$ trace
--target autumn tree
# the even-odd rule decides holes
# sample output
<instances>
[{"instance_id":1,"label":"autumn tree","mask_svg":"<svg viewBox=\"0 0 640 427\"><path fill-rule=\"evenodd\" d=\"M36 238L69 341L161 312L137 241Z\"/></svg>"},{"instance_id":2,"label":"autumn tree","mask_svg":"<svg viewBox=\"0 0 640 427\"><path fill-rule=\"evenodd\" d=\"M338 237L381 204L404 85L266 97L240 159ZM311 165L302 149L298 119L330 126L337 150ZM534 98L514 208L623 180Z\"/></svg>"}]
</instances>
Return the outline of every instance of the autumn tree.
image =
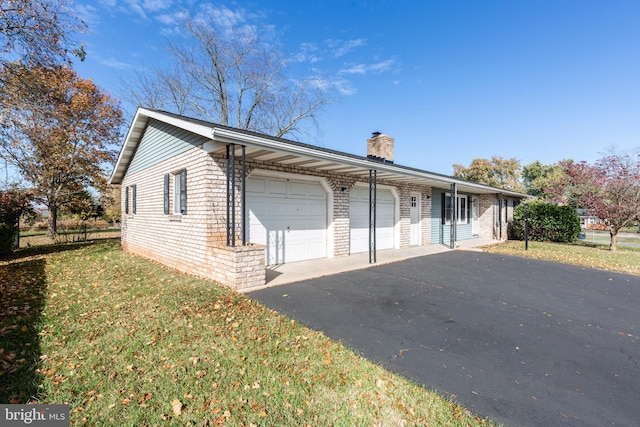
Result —
<instances>
[{"instance_id":1,"label":"autumn tree","mask_svg":"<svg viewBox=\"0 0 640 427\"><path fill-rule=\"evenodd\" d=\"M86 25L79 19L76 10L65 0L3 0L0 4L0 45L1 49L0 58L3 62L18 60L29 64L50 66L54 64L68 62L72 54L83 60L85 55L84 47L73 38L75 34L87 31Z\"/></svg>"},{"instance_id":2,"label":"autumn tree","mask_svg":"<svg viewBox=\"0 0 640 427\"><path fill-rule=\"evenodd\" d=\"M235 127L259 132L279 137L286 135L292 136L303 133L303 123L314 122L317 114L330 100L325 84L317 78L294 79L287 74L288 62L276 47L262 39L260 33L256 28L243 25L224 27L212 18L198 18L186 17L182 23L181 38L173 40L167 47L169 55L167 68L155 70L149 73L139 74L137 84L132 88L131 96L134 103Z\"/></svg>"},{"instance_id":3,"label":"autumn tree","mask_svg":"<svg viewBox=\"0 0 640 427\"><path fill-rule=\"evenodd\" d=\"M588 210L589 214L599 218L609 230L611 238L610 251L617 251L617 234L624 227L631 225L640 215L640 159L638 153L632 154L611 154L600 159L595 163L564 161L559 163L569 179L550 189L555 194L556 202L567 203L572 200L579 207Z\"/></svg>"},{"instance_id":4,"label":"autumn tree","mask_svg":"<svg viewBox=\"0 0 640 427\"><path fill-rule=\"evenodd\" d=\"M16 62L3 64L0 68L0 156L16 168L24 180L30 184L37 199L49 208L48 235L55 238L57 231L57 216L60 205L71 201L75 195L81 194L89 188L98 188L106 184L105 167L114 162L116 153L112 147L119 141L122 116L118 103L89 80L82 79L68 66L60 65L49 67L31 66Z\"/></svg>"},{"instance_id":5,"label":"autumn tree","mask_svg":"<svg viewBox=\"0 0 640 427\"><path fill-rule=\"evenodd\" d=\"M545 190L552 187L557 183L560 183L567 178L562 167L557 163L546 165L537 160L527 165L523 166L522 171L522 178L524 190L527 194L543 199L547 199L552 196Z\"/></svg>"},{"instance_id":6,"label":"autumn tree","mask_svg":"<svg viewBox=\"0 0 640 427\"><path fill-rule=\"evenodd\" d=\"M121 185L109 185L102 193L99 202L104 207L104 216L106 220L113 222L114 225L121 220Z\"/></svg>"},{"instance_id":7,"label":"autumn tree","mask_svg":"<svg viewBox=\"0 0 640 427\"><path fill-rule=\"evenodd\" d=\"M492 156L491 160L482 158L473 159L469 167L458 164L453 164L454 176L462 179L513 191L521 191L522 187L520 182L521 168L520 163L516 158L506 159L499 156Z\"/></svg>"}]
</instances>

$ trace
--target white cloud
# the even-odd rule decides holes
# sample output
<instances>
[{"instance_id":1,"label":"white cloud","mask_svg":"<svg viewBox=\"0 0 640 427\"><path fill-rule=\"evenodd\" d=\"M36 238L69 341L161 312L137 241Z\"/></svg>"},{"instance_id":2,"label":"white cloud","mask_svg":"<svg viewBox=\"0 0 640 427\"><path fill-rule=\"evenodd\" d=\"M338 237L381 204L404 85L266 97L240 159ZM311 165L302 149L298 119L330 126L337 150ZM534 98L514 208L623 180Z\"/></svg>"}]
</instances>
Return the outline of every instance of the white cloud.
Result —
<instances>
[{"instance_id":1,"label":"white cloud","mask_svg":"<svg viewBox=\"0 0 640 427\"><path fill-rule=\"evenodd\" d=\"M246 22L245 12L241 10L234 11L224 6L218 7L210 3L206 3L200 6L200 11L196 14L195 18L200 19L206 22L210 20L214 22L223 29L230 29Z\"/></svg>"},{"instance_id":2,"label":"white cloud","mask_svg":"<svg viewBox=\"0 0 640 427\"><path fill-rule=\"evenodd\" d=\"M356 93L356 90L351 84L348 80L339 77L335 78L331 78L323 77L319 74L307 80L312 87L320 89L327 92L336 91L343 96L350 96Z\"/></svg>"},{"instance_id":3,"label":"white cloud","mask_svg":"<svg viewBox=\"0 0 640 427\"><path fill-rule=\"evenodd\" d=\"M367 66L364 64L353 64L348 66L348 68L341 69L339 72L341 74L366 74L367 70Z\"/></svg>"},{"instance_id":4,"label":"white cloud","mask_svg":"<svg viewBox=\"0 0 640 427\"><path fill-rule=\"evenodd\" d=\"M110 67L108 68L123 69L128 69L135 68L131 64L119 61L113 57L111 57L107 59L100 59L99 62L105 66Z\"/></svg>"},{"instance_id":5,"label":"white cloud","mask_svg":"<svg viewBox=\"0 0 640 427\"><path fill-rule=\"evenodd\" d=\"M126 9L129 13L133 13L146 20L148 18L141 4L140 5L140 0L125 0L126 5Z\"/></svg>"},{"instance_id":6,"label":"white cloud","mask_svg":"<svg viewBox=\"0 0 640 427\"><path fill-rule=\"evenodd\" d=\"M345 96L350 96L355 94L356 93L356 89L351 85L351 83L345 80L338 80L334 82L333 81L335 89L342 95Z\"/></svg>"},{"instance_id":7,"label":"white cloud","mask_svg":"<svg viewBox=\"0 0 640 427\"><path fill-rule=\"evenodd\" d=\"M326 43L330 50L332 50L332 55L334 58L338 58L347 54L359 47L367 45L366 39L359 38L361 39L355 39L344 41L340 40L330 39L326 40Z\"/></svg>"},{"instance_id":8,"label":"white cloud","mask_svg":"<svg viewBox=\"0 0 640 427\"><path fill-rule=\"evenodd\" d=\"M389 59L387 60L371 64L350 64L345 68L342 69L338 72L341 74L358 74L362 75L367 74L380 74L389 71L393 71L397 62L393 59Z\"/></svg>"},{"instance_id":9,"label":"white cloud","mask_svg":"<svg viewBox=\"0 0 640 427\"><path fill-rule=\"evenodd\" d=\"M377 63L369 65L368 68L370 72L377 74L392 70L395 64L395 60L391 59Z\"/></svg>"},{"instance_id":10,"label":"white cloud","mask_svg":"<svg viewBox=\"0 0 640 427\"><path fill-rule=\"evenodd\" d=\"M164 25L171 26L176 26L188 16L186 11L179 10L171 13L158 14L155 18L157 21Z\"/></svg>"},{"instance_id":11,"label":"white cloud","mask_svg":"<svg viewBox=\"0 0 640 427\"><path fill-rule=\"evenodd\" d=\"M173 0L144 0L142 6L146 11L154 12L164 10L169 8L173 4Z\"/></svg>"},{"instance_id":12,"label":"white cloud","mask_svg":"<svg viewBox=\"0 0 640 427\"><path fill-rule=\"evenodd\" d=\"M307 42L305 43L301 43L299 52L292 56L292 60L298 62L304 62L315 63L326 59L327 58L338 58L344 56L360 47L365 46L367 43L366 39L361 38L357 39L348 40L332 39L327 39L323 42L321 47L314 43Z\"/></svg>"},{"instance_id":13,"label":"white cloud","mask_svg":"<svg viewBox=\"0 0 640 427\"><path fill-rule=\"evenodd\" d=\"M317 45L313 43L306 42L300 44L300 51L292 56L291 60L295 62L307 62L314 63L319 62L322 58L321 53Z\"/></svg>"}]
</instances>

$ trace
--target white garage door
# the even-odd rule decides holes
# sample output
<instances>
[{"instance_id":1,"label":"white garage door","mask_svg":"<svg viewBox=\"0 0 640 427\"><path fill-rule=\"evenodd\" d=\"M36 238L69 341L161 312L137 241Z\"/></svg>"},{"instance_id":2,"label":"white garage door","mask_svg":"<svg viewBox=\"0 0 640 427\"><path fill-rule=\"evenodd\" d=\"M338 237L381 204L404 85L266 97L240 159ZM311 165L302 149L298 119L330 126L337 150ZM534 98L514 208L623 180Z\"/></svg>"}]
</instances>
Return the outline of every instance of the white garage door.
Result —
<instances>
[{"instance_id":1,"label":"white garage door","mask_svg":"<svg viewBox=\"0 0 640 427\"><path fill-rule=\"evenodd\" d=\"M365 252L369 250L369 188L354 187L350 192L350 253ZM376 214L376 249L390 249L394 247L394 198L389 190L378 189L377 193Z\"/></svg>"},{"instance_id":2,"label":"white garage door","mask_svg":"<svg viewBox=\"0 0 640 427\"><path fill-rule=\"evenodd\" d=\"M262 177L252 177L247 180L247 201L249 226L248 228L249 242L266 245L266 265L326 257L327 237L327 196L320 183L314 182Z\"/></svg>"}]
</instances>

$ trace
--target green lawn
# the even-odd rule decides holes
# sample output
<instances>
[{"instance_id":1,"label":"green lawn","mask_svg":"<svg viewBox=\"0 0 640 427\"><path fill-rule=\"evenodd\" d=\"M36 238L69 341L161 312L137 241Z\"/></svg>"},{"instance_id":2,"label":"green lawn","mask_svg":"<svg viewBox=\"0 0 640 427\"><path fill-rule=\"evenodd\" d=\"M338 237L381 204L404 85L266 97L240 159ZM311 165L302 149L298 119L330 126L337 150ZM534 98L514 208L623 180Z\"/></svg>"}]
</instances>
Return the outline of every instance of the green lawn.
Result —
<instances>
[{"instance_id":1,"label":"green lawn","mask_svg":"<svg viewBox=\"0 0 640 427\"><path fill-rule=\"evenodd\" d=\"M525 250L525 243L521 241L510 241L503 244L483 248L484 252L498 253L552 261L625 273L640 275L640 249L618 246L617 252L608 251L608 244L604 245L585 242L579 242L568 244L545 242L529 242L529 250Z\"/></svg>"},{"instance_id":2,"label":"green lawn","mask_svg":"<svg viewBox=\"0 0 640 427\"><path fill-rule=\"evenodd\" d=\"M20 248L29 248L35 246L50 245L55 243L50 237L46 236L46 231L34 231L34 232L20 233ZM112 229L99 229L87 230L86 239L89 240L115 238L120 237L121 229L110 228ZM77 231L71 231L67 230L59 233L59 240L64 243L75 241L79 241L84 239L84 233Z\"/></svg>"},{"instance_id":3,"label":"green lawn","mask_svg":"<svg viewBox=\"0 0 640 427\"><path fill-rule=\"evenodd\" d=\"M181 274L119 250L119 240L107 240L45 247L22 250L15 259L0 262L0 403L70 403L72 425L244 425L248 426L295 425L383 426L416 425L451 426L495 425L487 420L479 419L461 407L371 363L318 332L314 332L241 295L211 282Z\"/></svg>"}]
</instances>

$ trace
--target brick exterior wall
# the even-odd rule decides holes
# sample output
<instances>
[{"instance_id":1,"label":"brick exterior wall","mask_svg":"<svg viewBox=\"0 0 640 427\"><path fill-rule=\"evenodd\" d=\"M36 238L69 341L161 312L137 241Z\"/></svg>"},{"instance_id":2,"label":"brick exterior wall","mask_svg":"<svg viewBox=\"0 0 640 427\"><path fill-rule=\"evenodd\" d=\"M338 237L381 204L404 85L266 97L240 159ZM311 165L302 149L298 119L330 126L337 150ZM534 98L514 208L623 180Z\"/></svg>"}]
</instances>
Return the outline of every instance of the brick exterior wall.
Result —
<instances>
[{"instance_id":1,"label":"brick exterior wall","mask_svg":"<svg viewBox=\"0 0 640 427\"><path fill-rule=\"evenodd\" d=\"M514 198L502 197L502 206L499 205L499 198L497 194L479 195L480 211L480 238L489 238L499 240L507 240L509 232L510 225L513 220L513 204Z\"/></svg>"},{"instance_id":2,"label":"brick exterior wall","mask_svg":"<svg viewBox=\"0 0 640 427\"><path fill-rule=\"evenodd\" d=\"M334 257L348 256L350 253L350 231L349 208L349 192L356 182L355 179L344 177L335 177L329 180L334 193L333 208L333 226L334 240L333 244L334 250Z\"/></svg>"},{"instance_id":3,"label":"brick exterior wall","mask_svg":"<svg viewBox=\"0 0 640 427\"><path fill-rule=\"evenodd\" d=\"M432 202L432 188L428 187L422 190L421 196L421 231L422 235L421 241L422 245L431 245L431 236L432 232L431 228L432 224L431 220Z\"/></svg>"},{"instance_id":4,"label":"brick exterior wall","mask_svg":"<svg viewBox=\"0 0 640 427\"><path fill-rule=\"evenodd\" d=\"M480 226L479 237L482 238L496 239L497 237L495 231L495 210L497 201L496 199L496 195L492 194L478 196L480 208L479 207L480 217Z\"/></svg>"},{"instance_id":5,"label":"brick exterior wall","mask_svg":"<svg viewBox=\"0 0 640 427\"><path fill-rule=\"evenodd\" d=\"M133 174L127 174L123 182L122 212L124 212L124 188L135 184L137 189L136 214L122 214L122 245L124 250L149 258L184 272L208 278L237 290L260 287L265 284L265 247L252 244L242 247L242 205L241 194L242 172L239 157L236 166L235 229L236 247L227 246L226 160L223 154L207 154L198 146L172 158ZM332 192L329 230L333 233L333 257L350 255L349 193L357 182L368 184L368 180L322 171L281 164L247 160L246 165L246 176L263 171L310 176L325 180ZM410 245L410 197L412 193L420 193L421 231L421 245L431 245L431 224L432 188L413 184L400 184L379 180L378 184L393 187L399 198L399 216L396 220L401 248ZM164 214L164 175L177 173L182 167L187 169L187 213L183 215ZM480 238L497 238L497 196L492 194L479 196L480 212ZM173 194L173 174L169 188ZM503 224L503 237L506 237L506 224ZM173 196L169 210L173 213Z\"/></svg>"},{"instance_id":6,"label":"brick exterior wall","mask_svg":"<svg viewBox=\"0 0 640 427\"><path fill-rule=\"evenodd\" d=\"M232 248L226 246L226 178L219 166L221 159L207 155L199 148L195 148L173 158L134 174L126 176L122 184L123 188L135 184L137 188L136 214L123 214L122 225L122 246L124 250L149 258L184 272L208 278L236 289L264 286L265 281L264 248L258 245ZM164 214L164 175L174 173L183 168L187 169L187 215ZM171 197L170 212L173 212L173 198ZM169 187L173 193L173 176ZM122 208L124 213L124 196Z\"/></svg>"}]
</instances>

